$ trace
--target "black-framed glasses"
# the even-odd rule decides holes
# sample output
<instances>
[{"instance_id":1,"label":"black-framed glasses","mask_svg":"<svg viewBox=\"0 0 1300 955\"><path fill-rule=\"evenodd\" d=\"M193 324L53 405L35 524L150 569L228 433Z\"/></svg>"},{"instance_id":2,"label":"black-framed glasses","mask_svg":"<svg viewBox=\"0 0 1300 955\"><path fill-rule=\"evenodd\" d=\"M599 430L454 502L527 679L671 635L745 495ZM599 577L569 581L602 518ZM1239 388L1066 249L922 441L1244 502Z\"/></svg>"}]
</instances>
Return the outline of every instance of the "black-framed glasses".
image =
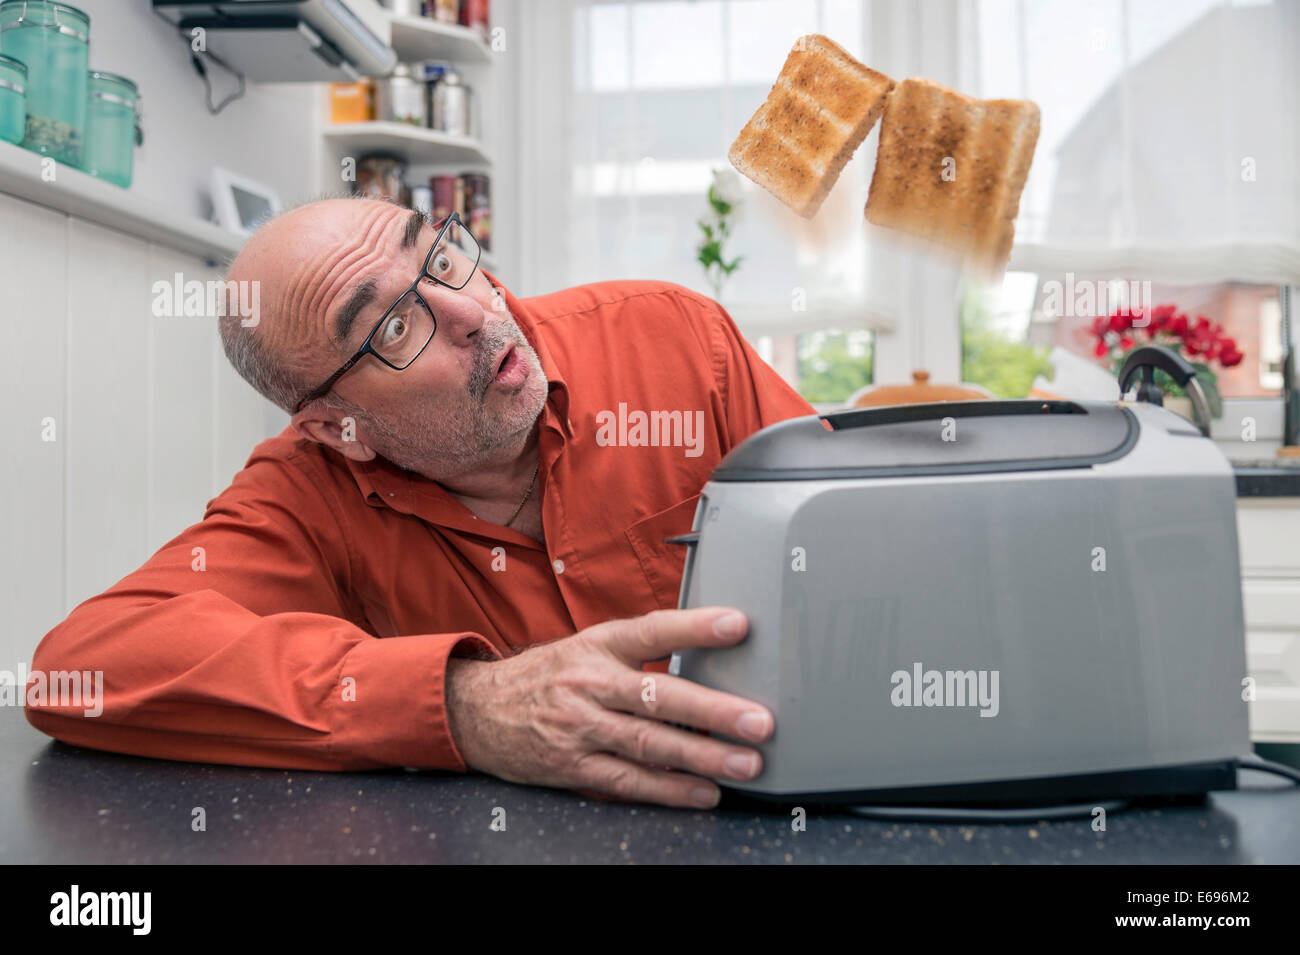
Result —
<instances>
[{"instance_id":1,"label":"black-framed glasses","mask_svg":"<svg viewBox=\"0 0 1300 955\"><path fill-rule=\"evenodd\" d=\"M457 212L452 212L440 229L424 260L420 273L408 288L385 312L358 351L321 385L307 394L296 406L295 413L312 401L325 395L341 377L367 354L371 354L388 366L399 371L413 363L428 345L436 331L436 317L419 290L420 283L429 280L454 290L464 289L476 270L481 252L478 243Z\"/></svg>"}]
</instances>

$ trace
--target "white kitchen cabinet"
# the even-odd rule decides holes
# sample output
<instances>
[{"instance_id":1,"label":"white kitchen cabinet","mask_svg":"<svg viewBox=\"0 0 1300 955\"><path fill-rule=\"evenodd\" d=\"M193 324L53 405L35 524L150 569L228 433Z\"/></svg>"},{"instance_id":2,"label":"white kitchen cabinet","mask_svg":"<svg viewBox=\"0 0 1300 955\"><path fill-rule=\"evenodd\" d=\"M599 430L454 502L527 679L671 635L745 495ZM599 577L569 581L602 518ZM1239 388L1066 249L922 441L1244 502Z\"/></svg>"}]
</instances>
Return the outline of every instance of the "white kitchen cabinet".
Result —
<instances>
[{"instance_id":1,"label":"white kitchen cabinet","mask_svg":"<svg viewBox=\"0 0 1300 955\"><path fill-rule=\"evenodd\" d=\"M218 272L203 259L156 242L149 228L132 235L57 209L0 193L0 313L8 335L6 372L0 379L5 454L0 470L0 492L4 500L4 546L0 548L0 584L10 625L0 632L0 670L29 665L36 645L74 606L136 569L162 544L202 517L206 502L227 486L255 445L266 436L269 404L238 376L224 356L213 318L156 314L154 283L212 279ZM211 228L198 223L196 245Z\"/></svg>"},{"instance_id":2,"label":"white kitchen cabinet","mask_svg":"<svg viewBox=\"0 0 1300 955\"><path fill-rule=\"evenodd\" d=\"M1250 706L1251 740L1258 742L1300 743L1300 498L1290 497L1241 498L1238 502L1238 526L1246 633L1248 673L1256 682L1256 699Z\"/></svg>"}]
</instances>

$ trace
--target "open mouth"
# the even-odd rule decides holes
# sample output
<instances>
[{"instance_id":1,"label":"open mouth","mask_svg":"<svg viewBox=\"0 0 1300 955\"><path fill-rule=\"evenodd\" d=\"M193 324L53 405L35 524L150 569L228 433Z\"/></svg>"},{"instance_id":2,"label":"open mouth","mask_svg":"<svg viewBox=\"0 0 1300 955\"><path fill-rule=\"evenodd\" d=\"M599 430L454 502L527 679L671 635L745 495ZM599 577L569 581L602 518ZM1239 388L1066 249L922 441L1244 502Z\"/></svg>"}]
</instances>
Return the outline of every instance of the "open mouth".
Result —
<instances>
[{"instance_id":1,"label":"open mouth","mask_svg":"<svg viewBox=\"0 0 1300 955\"><path fill-rule=\"evenodd\" d=\"M506 368L510 361L515 351L515 346L512 344L507 347L496 369L496 375L500 375Z\"/></svg>"},{"instance_id":2,"label":"open mouth","mask_svg":"<svg viewBox=\"0 0 1300 955\"><path fill-rule=\"evenodd\" d=\"M527 367L518 349L517 343L511 342L500 355L492 377L488 384L488 388L495 386L511 391L516 390L527 377Z\"/></svg>"}]
</instances>

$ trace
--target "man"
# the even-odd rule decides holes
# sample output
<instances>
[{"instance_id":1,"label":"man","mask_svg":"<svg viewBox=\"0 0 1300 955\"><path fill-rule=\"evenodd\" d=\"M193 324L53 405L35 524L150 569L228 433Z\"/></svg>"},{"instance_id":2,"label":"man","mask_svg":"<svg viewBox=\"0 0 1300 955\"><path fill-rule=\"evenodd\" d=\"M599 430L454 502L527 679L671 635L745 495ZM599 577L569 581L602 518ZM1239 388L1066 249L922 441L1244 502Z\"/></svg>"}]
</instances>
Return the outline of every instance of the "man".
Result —
<instances>
[{"instance_id":1,"label":"man","mask_svg":"<svg viewBox=\"0 0 1300 955\"><path fill-rule=\"evenodd\" d=\"M259 282L259 315L223 317L221 332L230 361L257 390L292 415L290 428L261 444L203 517L111 589L79 605L38 647L32 668L103 671L103 711L97 719L72 706L28 707L33 726L68 743L153 757L288 768L354 770L396 766L483 771L516 782L567 787L676 806L713 807L720 793L709 777L749 780L762 768L757 750L719 737L761 743L775 728L765 707L662 673L675 649L736 644L748 622L732 608L676 610L684 553L664 539L689 530L702 485L725 452L760 427L814 410L758 358L717 303L677 285L644 281L599 283L520 301L480 267L472 235L454 220L442 228L396 205L370 200L326 200L282 214L253 235L230 268L229 282Z\"/></svg>"}]
</instances>

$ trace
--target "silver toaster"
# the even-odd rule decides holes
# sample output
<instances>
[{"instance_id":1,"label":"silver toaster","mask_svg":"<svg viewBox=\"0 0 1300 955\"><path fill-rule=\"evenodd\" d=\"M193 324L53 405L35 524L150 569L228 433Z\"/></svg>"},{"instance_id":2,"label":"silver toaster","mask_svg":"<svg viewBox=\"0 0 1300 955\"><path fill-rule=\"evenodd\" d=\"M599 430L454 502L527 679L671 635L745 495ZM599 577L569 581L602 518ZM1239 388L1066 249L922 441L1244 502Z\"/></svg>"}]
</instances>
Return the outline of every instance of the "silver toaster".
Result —
<instances>
[{"instance_id":1,"label":"silver toaster","mask_svg":"<svg viewBox=\"0 0 1300 955\"><path fill-rule=\"evenodd\" d=\"M895 804L1012 804L1198 793L1235 787L1235 760L1250 753L1234 472L1216 445L1185 420L1153 404L987 400L844 411L783 421L751 435L721 461L703 490L687 545L679 607L734 606L749 615L750 633L738 646L674 654L670 673L765 704L776 716L775 734L762 746L763 772L750 783L717 782L754 795Z\"/></svg>"}]
</instances>

